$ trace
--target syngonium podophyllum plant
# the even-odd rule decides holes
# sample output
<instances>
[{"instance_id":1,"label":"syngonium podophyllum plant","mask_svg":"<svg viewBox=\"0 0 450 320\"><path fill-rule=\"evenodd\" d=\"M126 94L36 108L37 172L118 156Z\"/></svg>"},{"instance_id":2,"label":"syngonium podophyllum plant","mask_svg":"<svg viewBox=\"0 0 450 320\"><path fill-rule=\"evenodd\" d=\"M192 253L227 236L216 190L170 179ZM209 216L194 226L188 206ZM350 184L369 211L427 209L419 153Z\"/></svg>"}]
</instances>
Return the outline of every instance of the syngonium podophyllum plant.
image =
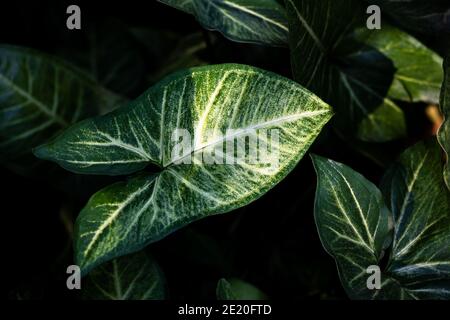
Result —
<instances>
[{"instance_id":1,"label":"syngonium podophyllum plant","mask_svg":"<svg viewBox=\"0 0 450 320\"><path fill-rule=\"evenodd\" d=\"M78 174L122 176L127 178L94 193L77 217L74 234L75 263L80 266L89 288L85 297L97 299L164 299L167 294L163 273L152 257L142 249L196 220L236 209L255 201L282 180L294 168L329 121L335 133L352 144L364 147L364 143L389 141L407 136L405 115L400 102L440 103L445 117L450 107L450 85L447 66L445 79L442 70L442 58L409 34L383 21L382 30L369 30L365 27L367 2L354 0L288 0L284 2L272 0L160 0L192 15L207 29L218 31L230 40L269 46L290 47L293 80L252 66L233 64L210 65L185 69L170 74L131 101L103 87L101 74L94 77L68 63L33 50L4 45L0 46L0 124L2 163L23 173L32 150L38 158L55 162L65 169ZM314 214L321 241L327 252L335 258L343 287L351 299L422 299L450 297L450 187L448 168L443 161L449 151L448 120L439 129L438 138L421 142L407 149L387 171L379 188L349 167L316 155L312 156L318 179ZM420 32L450 32L443 19L428 20L430 10L443 11L439 3L408 8L408 19L400 19L401 9L390 1L377 1L393 24L400 20L403 30L414 30L419 23L428 25ZM244 152L248 157L252 146L260 161L217 164L204 161L206 153L217 155L251 130L277 132L277 145L267 136L253 146L247 140ZM238 279L221 279L217 286L217 298L224 299L264 298L266 294ZM192 134L192 142L174 158L174 133L181 129ZM374 290L367 287L368 268L374 266L380 269L381 287Z\"/></svg>"}]
</instances>

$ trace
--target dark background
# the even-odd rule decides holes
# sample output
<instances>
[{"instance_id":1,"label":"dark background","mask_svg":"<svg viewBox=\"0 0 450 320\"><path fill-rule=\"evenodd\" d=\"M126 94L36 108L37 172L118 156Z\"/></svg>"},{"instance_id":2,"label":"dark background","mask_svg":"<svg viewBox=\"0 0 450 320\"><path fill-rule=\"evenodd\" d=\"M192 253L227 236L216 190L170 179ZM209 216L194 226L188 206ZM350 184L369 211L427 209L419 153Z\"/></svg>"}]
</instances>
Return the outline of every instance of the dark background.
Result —
<instances>
[{"instance_id":1,"label":"dark background","mask_svg":"<svg viewBox=\"0 0 450 320\"><path fill-rule=\"evenodd\" d=\"M252 204L228 214L211 217L195 223L148 247L158 260L167 277L170 297L174 299L215 299L216 282L223 277L237 277L257 286L273 299L347 299L338 278L335 262L322 248L313 219L313 206L315 187L315 176L310 159L307 155L289 176L272 190ZM93 30L114 21L114 25L152 30L153 34L146 43L133 42L133 48L122 48L126 53L128 49L138 52L137 85L125 94L133 99L157 79L148 77L158 70L175 47L174 39L182 39L194 32L200 33L209 46L199 54L202 60L210 64L229 62L248 64L270 70L291 78L288 48L268 48L228 41L218 33L206 31L190 16L155 1L129 1L107 1L12 1L0 4L0 42L28 47L60 56L75 63L79 62L75 56L88 50L88 37ZM62 173L68 181L76 178L72 175L53 169L42 169L39 177L25 177L2 167L0 173L2 179L1 204L3 235L3 279L4 293L11 299L45 299L79 299L79 293L65 289L66 265L73 264L70 237L72 224L77 214L92 193L111 182L110 178L89 177L75 183L54 183L53 177ZM361 172L377 184L384 170L382 164L390 161L405 147L428 134L430 127L424 115L425 105L417 104L408 114L410 136L408 140L374 146L378 161L373 161L339 139L331 130L325 130L311 151L344 163ZM71 4L80 4L82 15L82 31L70 31L66 29L66 7ZM106 28L100 37L114 37L115 28ZM118 38L111 46L111 50L121 44ZM436 39L428 39L431 44Z\"/></svg>"}]
</instances>

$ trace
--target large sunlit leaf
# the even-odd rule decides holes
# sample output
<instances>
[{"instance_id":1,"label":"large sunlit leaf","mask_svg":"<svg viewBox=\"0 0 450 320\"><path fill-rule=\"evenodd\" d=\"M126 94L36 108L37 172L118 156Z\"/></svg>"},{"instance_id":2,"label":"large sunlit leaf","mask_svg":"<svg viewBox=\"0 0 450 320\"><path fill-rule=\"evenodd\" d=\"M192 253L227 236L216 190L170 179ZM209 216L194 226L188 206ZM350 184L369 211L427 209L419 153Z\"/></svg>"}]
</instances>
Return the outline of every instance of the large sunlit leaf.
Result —
<instances>
[{"instance_id":1,"label":"large sunlit leaf","mask_svg":"<svg viewBox=\"0 0 450 320\"><path fill-rule=\"evenodd\" d=\"M404 284L415 288L409 293L417 298L450 298L450 194L445 185L442 175L442 160L440 148L434 140L424 143L420 143L405 151L400 157L397 164L389 170L383 182L382 191L393 215L394 225L393 245L387 271Z\"/></svg>"},{"instance_id":2,"label":"large sunlit leaf","mask_svg":"<svg viewBox=\"0 0 450 320\"><path fill-rule=\"evenodd\" d=\"M385 23L383 23L381 30L369 30L365 28L358 30L358 39L366 44L371 46L377 49L392 60L396 69L393 82L388 93L389 97L393 99L416 102L423 101L433 103L438 103L439 99L439 94L443 76L442 67L442 58L410 35Z\"/></svg>"},{"instance_id":3,"label":"large sunlit leaf","mask_svg":"<svg viewBox=\"0 0 450 320\"><path fill-rule=\"evenodd\" d=\"M381 9L382 15L393 20L398 25L409 30L421 33L433 35L445 33L450 34L450 3L446 0L407 0L403 1L395 0L365 0L367 5L378 5Z\"/></svg>"},{"instance_id":4,"label":"large sunlit leaf","mask_svg":"<svg viewBox=\"0 0 450 320\"><path fill-rule=\"evenodd\" d=\"M327 252L335 258L342 284L351 299L428 299L433 298L448 299L450 292L450 196L443 182L441 172L442 166L438 144L434 141L418 143L403 153L398 162L388 172L383 182L384 199L378 188L362 176L343 164L318 157L313 158L318 177L315 205L315 217L321 241ZM371 274L368 270L370 266L378 266L381 270L381 289L369 289L366 282ZM381 264L381 260L388 251L390 253L386 268ZM391 233L391 223L394 227Z\"/></svg>"},{"instance_id":5,"label":"large sunlit leaf","mask_svg":"<svg viewBox=\"0 0 450 320\"><path fill-rule=\"evenodd\" d=\"M103 174L129 174L143 169L154 163L161 169L154 174L144 173L125 182L112 185L94 195L78 217L75 244L77 262L86 271L100 262L137 250L191 222L207 216L226 212L245 205L258 198L287 175L302 157L332 114L331 108L314 95L293 81L253 67L229 64L194 68L171 75L150 89L130 104L102 117L86 120L70 128L52 142L37 149L35 153L39 157L57 162L66 169L80 173ZM245 138L251 131L256 133L259 144L251 146L248 140L244 152L247 160L252 149L256 152L257 161L242 161L232 164L229 160L224 164L208 164L208 154L223 155L233 160L237 153L233 146L237 139ZM176 129L185 129L192 135L192 145L171 157L174 145L173 134ZM181 161L191 160L190 164Z\"/></svg>"},{"instance_id":6,"label":"large sunlit leaf","mask_svg":"<svg viewBox=\"0 0 450 320\"><path fill-rule=\"evenodd\" d=\"M449 164L450 150L450 93L450 51L445 61L444 67L444 71L445 77L442 85L441 94L440 105L444 118L444 122L441 126L438 132L438 139L441 146L446 153L447 163L444 169L444 176L447 186L450 191L450 168Z\"/></svg>"},{"instance_id":7,"label":"large sunlit leaf","mask_svg":"<svg viewBox=\"0 0 450 320\"><path fill-rule=\"evenodd\" d=\"M228 280L223 278L218 281L216 291L216 295L218 300L264 300L268 298L261 290L257 288L253 285L244 281L235 278Z\"/></svg>"},{"instance_id":8,"label":"large sunlit leaf","mask_svg":"<svg viewBox=\"0 0 450 320\"><path fill-rule=\"evenodd\" d=\"M155 261L153 257L144 252L139 252L133 254L115 259L96 268L84 279L82 285L83 295L86 299L95 300L161 300L166 298L166 285L164 275Z\"/></svg>"},{"instance_id":9,"label":"large sunlit leaf","mask_svg":"<svg viewBox=\"0 0 450 320\"><path fill-rule=\"evenodd\" d=\"M352 35L354 30L365 25L365 9L359 1L349 0L336 1L332 0L314 1L286 0L286 7L288 16L290 33L289 32L292 65L294 76L297 81L317 94L336 109L336 124L339 130L348 135L358 134L359 138L365 141L380 142L387 141L402 137L406 134L406 129L404 117L402 110L386 97L393 79L395 69L390 60L374 48L356 42Z\"/></svg>"},{"instance_id":10,"label":"large sunlit leaf","mask_svg":"<svg viewBox=\"0 0 450 320\"><path fill-rule=\"evenodd\" d=\"M207 29L219 31L226 37L234 41L256 43L279 46L286 46L288 37L288 29L285 10L276 0L186 0L182 1L176 0L159 0L162 2L191 14Z\"/></svg>"},{"instance_id":11,"label":"large sunlit leaf","mask_svg":"<svg viewBox=\"0 0 450 320\"><path fill-rule=\"evenodd\" d=\"M29 169L33 162L28 161L31 156L31 149L36 146L45 142L63 129L84 118L98 114L105 109L110 109L119 102L117 96L105 90L82 72L70 65L54 57L28 49L16 47L0 45L0 150L2 162L24 170Z\"/></svg>"}]
</instances>

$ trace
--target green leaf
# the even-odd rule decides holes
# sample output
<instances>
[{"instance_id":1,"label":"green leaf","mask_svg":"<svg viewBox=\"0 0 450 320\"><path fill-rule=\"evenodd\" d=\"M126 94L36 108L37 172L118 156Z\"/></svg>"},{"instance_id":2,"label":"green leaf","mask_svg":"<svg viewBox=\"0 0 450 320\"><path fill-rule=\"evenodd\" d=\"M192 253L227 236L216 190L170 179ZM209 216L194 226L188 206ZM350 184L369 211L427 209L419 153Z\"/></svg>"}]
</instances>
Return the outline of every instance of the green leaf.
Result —
<instances>
[{"instance_id":1,"label":"green leaf","mask_svg":"<svg viewBox=\"0 0 450 320\"><path fill-rule=\"evenodd\" d=\"M405 151L400 157L397 163L387 173L382 185L382 191L393 215L394 227L393 243L387 271L405 285L414 285L415 289L410 291L410 294L417 298L450 298L450 195L444 183L442 176L442 165L440 148L436 142L432 140L425 143L420 143ZM421 288L422 284L433 284L433 288Z\"/></svg>"},{"instance_id":2,"label":"green leaf","mask_svg":"<svg viewBox=\"0 0 450 320\"><path fill-rule=\"evenodd\" d=\"M384 23L381 30L370 30L363 28L357 31L357 38L362 42L375 48L392 60L396 69L393 82L391 86L388 94L390 98L400 100L415 102L423 101L437 104L439 100L439 92L443 77L442 66L442 59L436 54L410 35Z\"/></svg>"},{"instance_id":3,"label":"green leaf","mask_svg":"<svg viewBox=\"0 0 450 320\"><path fill-rule=\"evenodd\" d=\"M343 286L350 298L355 299L417 299L448 298L450 293L450 196L444 185L440 169L442 168L437 144L433 141L417 144L404 152L397 163L387 172L382 185L384 199L378 188L362 176L343 164L315 156L313 159L318 177L315 205L315 218L321 241L327 252L335 258ZM369 266L379 266L387 249L390 253L386 268L381 268L381 288L377 290L368 290L367 281L371 273L367 271ZM385 203L390 204L387 209Z\"/></svg>"},{"instance_id":4,"label":"green leaf","mask_svg":"<svg viewBox=\"0 0 450 320\"><path fill-rule=\"evenodd\" d=\"M260 290L254 286L244 281L237 279L231 279L228 281L223 278L218 281L216 292L217 298L219 300L266 300L267 296Z\"/></svg>"},{"instance_id":5,"label":"green leaf","mask_svg":"<svg viewBox=\"0 0 450 320\"><path fill-rule=\"evenodd\" d=\"M379 261L384 254L385 242L389 237L390 230L389 223L389 213L383 201L381 193L375 185L350 168L342 164L316 156L312 158L318 177L314 214L320 238L325 249L336 261L342 284L349 297L353 299L371 299L379 295L380 291L373 291L368 289L366 283L368 275L367 270L368 266L378 265ZM388 289L401 292L401 290L393 279L387 278ZM382 298L390 298L389 293L382 289L381 294Z\"/></svg>"},{"instance_id":6,"label":"green leaf","mask_svg":"<svg viewBox=\"0 0 450 320\"><path fill-rule=\"evenodd\" d=\"M404 116L402 110L386 97L395 72L392 62L374 48L357 43L352 34L354 30L364 25L365 9L358 1L350 0L335 1L331 0L315 1L286 0L287 12L289 21L291 58L294 77L298 82L317 94L328 103L334 107L336 111L335 123L338 129L348 136L358 133L361 140L375 142L382 142L406 136L406 128ZM379 109L386 110L386 115L380 116ZM395 115L394 120L388 115ZM393 122L397 123L395 130ZM365 123L361 124L364 119Z\"/></svg>"},{"instance_id":7,"label":"green leaf","mask_svg":"<svg viewBox=\"0 0 450 320\"><path fill-rule=\"evenodd\" d=\"M450 153L450 119L449 121L450 113L450 51L445 61L444 67L444 71L445 77L442 86L441 92L440 107L442 111L444 117L444 121L440 128L438 132L438 140L446 155L447 161L446 165L444 169L444 176L446 184L450 191L450 167L449 163Z\"/></svg>"},{"instance_id":8,"label":"green leaf","mask_svg":"<svg viewBox=\"0 0 450 320\"><path fill-rule=\"evenodd\" d=\"M202 24L204 28L221 32L226 37L233 41L254 43L278 46L285 46L288 38L288 30L285 11L283 7L274 0L187 0L183 1L173 0L158 0L160 1L195 16L198 21Z\"/></svg>"},{"instance_id":9,"label":"green leaf","mask_svg":"<svg viewBox=\"0 0 450 320\"><path fill-rule=\"evenodd\" d=\"M161 169L155 174L144 173L125 182L112 185L94 195L77 219L75 248L77 263L86 271L99 263L139 249L200 218L230 211L254 201L285 177L302 157L332 115L331 108L314 95L289 79L252 67L230 64L193 68L173 74L151 88L135 101L107 115L84 121L70 128L52 142L38 148L35 153L38 157L54 161L69 170L80 173L103 174L128 174L140 171L150 164L155 164ZM223 154L223 147L245 137L254 129L261 134L257 150L259 162L253 163L247 161L231 164L208 164L200 157L215 148L218 155ZM173 141L172 136L175 129L185 129L192 134L192 144L172 158ZM272 152L265 152L264 141L271 145ZM182 164L180 160L192 160L190 164ZM277 134L279 143L271 143ZM249 146L244 155L249 156ZM268 130L271 138L264 135Z\"/></svg>"},{"instance_id":10,"label":"green leaf","mask_svg":"<svg viewBox=\"0 0 450 320\"><path fill-rule=\"evenodd\" d=\"M222 278L218 282L216 290L216 295L218 300L237 300L237 298L234 293L232 289L231 285L226 279Z\"/></svg>"},{"instance_id":11,"label":"green leaf","mask_svg":"<svg viewBox=\"0 0 450 320\"><path fill-rule=\"evenodd\" d=\"M100 113L102 109L114 106L119 102L118 97L104 89L79 70L72 66L55 58L39 52L24 48L0 45L0 144L1 162L27 170L31 165L29 160L32 148L47 141L63 129L83 118Z\"/></svg>"},{"instance_id":12,"label":"green leaf","mask_svg":"<svg viewBox=\"0 0 450 320\"><path fill-rule=\"evenodd\" d=\"M85 299L96 300L162 300L167 297L165 277L153 258L144 252L139 252L134 254L115 259L96 268L84 279L82 284L83 296Z\"/></svg>"},{"instance_id":13,"label":"green leaf","mask_svg":"<svg viewBox=\"0 0 450 320\"><path fill-rule=\"evenodd\" d=\"M367 0L366 2L371 5L376 5L380 6L382 13L393 20L398 25L408 30L431 35L450 33L450 19L448 18L450 11L450 6L447 0L429 0L425 1L419 0L402 1L394 0Z\"/></svg>"}]
</instances>

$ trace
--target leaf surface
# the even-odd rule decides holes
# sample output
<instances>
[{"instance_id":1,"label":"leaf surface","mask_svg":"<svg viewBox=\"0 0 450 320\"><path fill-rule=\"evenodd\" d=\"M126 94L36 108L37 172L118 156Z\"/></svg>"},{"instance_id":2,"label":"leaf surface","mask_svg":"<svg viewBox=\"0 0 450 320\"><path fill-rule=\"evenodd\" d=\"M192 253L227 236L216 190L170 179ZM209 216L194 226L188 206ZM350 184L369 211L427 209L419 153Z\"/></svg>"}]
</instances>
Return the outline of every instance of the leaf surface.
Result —
<instances>
[{"instance_id":1,"label":"leaf surface","mask_svg":"<svg viewBox=\"0 0 450 320\"><path fill-rule=\"evenodd\" d=\"M288 29L285 10L276 0L186 0L182 1L174 0L159 0L162 2L193 15L206 29L219 31L226 37L233 41L254 43L278 46L285 46L288 38Z\"/></svg>"},{"instance_id":2,"label":"leaf surface","mask_svg":"<svg viewBox=\"0 0 450 320\"><path fill-rule=\"evenodd\" d=\"M291 58L294 77L298 82L318 95L335 108L336 112L335 124L339 130L348 136L358 135L361 140L373 142L383 142L402 137L406 134L406 127L403 112L395 103L386 98L395 70L391 61L374 48L356 42L353 32L364 24L365 10L358 1L351 0L335 1L331 0L317 1L285 0L289 22ZM380 115L380 108L384 115ZM364 119L365 123L361 124Z\"/></svg>"},{"instance_id":3,"label":"leaf surface","mask_svg":"<svg viewBox=\"0 0 450 320\"><path fill-rule=\"evenodd\" d=\"M78 264L87 270L96 264L130 252L137 251L149 243L158 240L184 225L209 215L227 212L254 201L285 177L302 157L332 115L331 108L314 95L296 83L275 74L251 67L239 65L219 65L189 69L172 75L156 85L130 104L104 116L86 120L70 128L52 142L38 148L34 153L39 157L57 162L66 169L79 173L123 175L141 171L150 164L156 164L160 171L152 174L143 172L127 181L112 185L95 194L80 214L76 226L76 251ZM173 140L175 129L184 129L191 134L190 145L174 153L174 146L178 140ZM240 139L247 139L253 131L257 144L245 140L245 148L240 151L234 147ZM210 162L211 154L224 160L218 164Z\"/></svg>"},{"instance_id":4,"label":"leaf surface","mask_svg":"<svg viewBox=\"0 0 450 320\"><path fill-rule=\"evenodd\" d=\"M115 259L98 267L91 272L83 282L84 287L82 287L84 298L92 300L162 300L166 298L166 282L163 274L153 257L150 256L144 252L140 252Z\"/></svg>"},{"instance_id":5,"label":"leaf surface","mask_svg":"<svg viewBox=\"0 0 450 320\"><path fill-rule=\"evenodd\" d=\"M98 114L104 109L111 109L120 101L118 97L104 89L78 69L56 58L33 50L17 47L2 45L0 49L0 149L2 162L27 170L30 164L31 149L36 146L45 142L70 125L84 118Z\"/></svg>"}]
</instances>

